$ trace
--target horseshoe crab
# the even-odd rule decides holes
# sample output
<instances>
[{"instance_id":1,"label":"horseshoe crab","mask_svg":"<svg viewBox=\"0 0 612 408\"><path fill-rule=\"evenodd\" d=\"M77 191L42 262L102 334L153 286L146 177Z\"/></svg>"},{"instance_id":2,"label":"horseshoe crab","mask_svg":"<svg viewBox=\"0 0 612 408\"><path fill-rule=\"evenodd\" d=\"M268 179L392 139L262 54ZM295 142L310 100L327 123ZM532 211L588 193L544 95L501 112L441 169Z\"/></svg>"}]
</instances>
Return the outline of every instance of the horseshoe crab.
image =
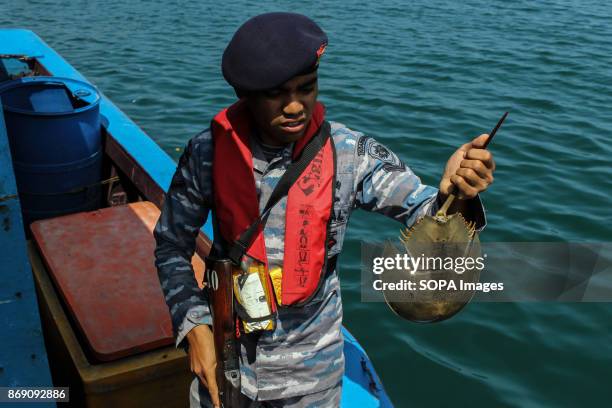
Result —
<instances>
[{"instance_id":1,"label":"horseshoe crab","mask_svg":"<svg viewBox=\"0 0 612 408\"><path fill-rule=\"evenodd\" d=\"M461 310L473 296L474 290L465 290L466 283L478 283L481 270L476 268L466 269L460 274L456 270L459 259L477 259L480 255L480 242L473 223L467 222L460 213L446 215L447 208L443 207L434 217L425 216L410 229L401 232L402 250L398 251L396 247L389 243L385 247L383 257L394 257L399 253L421 261L418 269L409 270L396 268L385 271L383 275L383 282L406 286L408 282L413 282L412 290L383 290L386 302L394 312L405 319L417 322L435 322L447 319ZM444 268L444 263L452 264L452 268Z\"/></svg>"},{"instance_id":2,"label":"horseshoe crab","mask_svg":"<svg viewBox=\"0 0 612 408\"><path fill-rule=\"evenodd\" d=\"M408 257L413 260L421 260L420 264L412 263L412 268L394 268L386 270L381 277L385 285L383 291L385 301L394 312L407 320L424 323L441 321L449 318L459 312L473 298L483 265L479 268L474 266L475 261L480 259L480 241L473 222L469 222L459 213L448 215L447 212L455 197L451 193L435 216L425 216L409 229L401 231L401 249L387 241L382 253L385 258ZM485 149L507 116L507 111L492 131L484 146ZM472 269L467 267L468 258L471 260Z\"/></svg>"}]
</instances>

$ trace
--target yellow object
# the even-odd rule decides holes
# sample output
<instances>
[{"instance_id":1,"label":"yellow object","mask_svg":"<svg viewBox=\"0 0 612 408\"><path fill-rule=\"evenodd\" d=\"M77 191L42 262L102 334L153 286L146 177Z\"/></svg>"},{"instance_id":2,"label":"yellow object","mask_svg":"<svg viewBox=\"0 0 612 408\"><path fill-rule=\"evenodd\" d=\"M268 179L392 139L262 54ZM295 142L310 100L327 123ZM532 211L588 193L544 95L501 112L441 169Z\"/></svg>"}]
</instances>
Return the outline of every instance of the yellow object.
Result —
<instances>
[{"instance_id":1,"label":"yellow object","mask_svg":"<svg viewBox=\"0 0 612 408\"><path fill-rule=\"evenodd\" d=\"M248 266L246 271L238 268L234 270L233 277L234 293L237 301L242 306L249 317L255 319L265 317L271 315L272 305L272 299L267 280L265 265L259 262L253 261ZM274 319L267 319L262 321L256 321L252 322L242 321L245 333L262 330L274 330Z\"/></svg>"},{"instance_id":2,"label":"yellow object","mask_svg":"<svg viewBox=\"0 0 612 408\"><path fill-rule=\"evenodd\" d=\"M278 305L282 305L282 300L281 295L282 291L282 268L278 266L274 266L269 272L273 287L276 296L276 300Z\"/></svg>"}]
</instances>

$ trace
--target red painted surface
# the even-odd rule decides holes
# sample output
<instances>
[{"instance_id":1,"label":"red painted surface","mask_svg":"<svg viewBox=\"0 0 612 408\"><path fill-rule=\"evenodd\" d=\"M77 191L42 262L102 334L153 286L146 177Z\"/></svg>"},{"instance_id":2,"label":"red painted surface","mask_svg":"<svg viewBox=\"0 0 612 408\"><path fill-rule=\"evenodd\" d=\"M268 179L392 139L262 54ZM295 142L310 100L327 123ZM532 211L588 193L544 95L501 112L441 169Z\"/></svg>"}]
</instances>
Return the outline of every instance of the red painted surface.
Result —
<instances>
[{"instance_id":1,"label":"red painted surface","mask_svg":"<svg viewBox=\"0 0 612 408\"><path fill-rule=\"evenodd\" d=\"M173 343L172 328L168 309L165 303L154 263L154 252L155 243L152 232L159 215L158 207L149 202L139 202L126 205L64 216L35 222L31 226L33 234L50 274L68 309L96 359L103 361L113 360ZM193 262L198 282L202 281L203 261L195 255Z\"/></svg>"}]
</instances>

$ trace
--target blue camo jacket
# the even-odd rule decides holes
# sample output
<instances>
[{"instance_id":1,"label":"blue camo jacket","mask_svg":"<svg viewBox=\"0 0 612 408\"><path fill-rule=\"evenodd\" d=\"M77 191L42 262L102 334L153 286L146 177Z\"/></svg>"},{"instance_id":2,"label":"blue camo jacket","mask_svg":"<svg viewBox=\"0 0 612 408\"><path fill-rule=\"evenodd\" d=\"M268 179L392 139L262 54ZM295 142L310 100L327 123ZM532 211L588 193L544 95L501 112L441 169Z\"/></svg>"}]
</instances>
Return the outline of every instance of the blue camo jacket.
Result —
<instances>
[{"instance_id":1,"label":"blue camo jacket","mask_svg":"<svg viewBox=\"0 0 612 408\"><path fill-rule=\"evenodd\" d=\"M321 391L334 386L341 380L344 370L343 340L341 329L343 310L337 269L333 268L325 277L318 294L304 307L279 309L275 330L263 332L256 342L250 335L240 337L240 364L242 393L254 400L268 400L294 397ZM207 129L190 139L180 159L154 232L156 241L155 262L163 291L172 319L177 346L186 346L185 335L198 324L213 324L206 294L198 289L190 260L194 252L196 235L206 221L213 202L212 167L213 148L211 131ZM409 227L422 216L435 213L439 207L436 188L422 184L419 178L389 149L374 139L337 123L331 122L332 136L337 158L336 193L329 235L335 242L328 252L329 259L340 253L351 211L357 208L386 215ZM281 176L291 162L292 143L268 163L256 138L252 136L251 143L255 179L261 212ZM286 196L272 210L264 229L264 237L270 267L283 265ZM484 210L478 197L470 202L470 219L476 222L477 231L485 226Z\"/></svg>"}]
</instances>

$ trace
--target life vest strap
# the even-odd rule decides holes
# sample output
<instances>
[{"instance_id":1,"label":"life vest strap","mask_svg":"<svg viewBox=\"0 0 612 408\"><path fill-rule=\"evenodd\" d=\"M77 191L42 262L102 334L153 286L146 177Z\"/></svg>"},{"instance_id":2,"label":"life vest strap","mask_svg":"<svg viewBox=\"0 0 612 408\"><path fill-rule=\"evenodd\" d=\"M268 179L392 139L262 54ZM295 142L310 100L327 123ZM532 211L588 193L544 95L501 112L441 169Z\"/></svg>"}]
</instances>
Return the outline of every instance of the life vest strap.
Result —
<instances>
[{"instance_id":1,"label":"life vest strap","mask_svg":"<svg viewBox=\"0 0 612 408\"><path fill-rule=\"evenodd\" d=\"M309 142L303 150L298 160L290 164L285 172L280 179L270 196L263 211L229 248L228 252L228 256L236 266L240 265L242 258L247 251L256 236L260 226L264 226L272 209L281 199L287 195L291 187L309 165L316 155L323 147L331 135L331 125L325 120L320 127L319 131Z\"/></svg>"}]
</instances>

